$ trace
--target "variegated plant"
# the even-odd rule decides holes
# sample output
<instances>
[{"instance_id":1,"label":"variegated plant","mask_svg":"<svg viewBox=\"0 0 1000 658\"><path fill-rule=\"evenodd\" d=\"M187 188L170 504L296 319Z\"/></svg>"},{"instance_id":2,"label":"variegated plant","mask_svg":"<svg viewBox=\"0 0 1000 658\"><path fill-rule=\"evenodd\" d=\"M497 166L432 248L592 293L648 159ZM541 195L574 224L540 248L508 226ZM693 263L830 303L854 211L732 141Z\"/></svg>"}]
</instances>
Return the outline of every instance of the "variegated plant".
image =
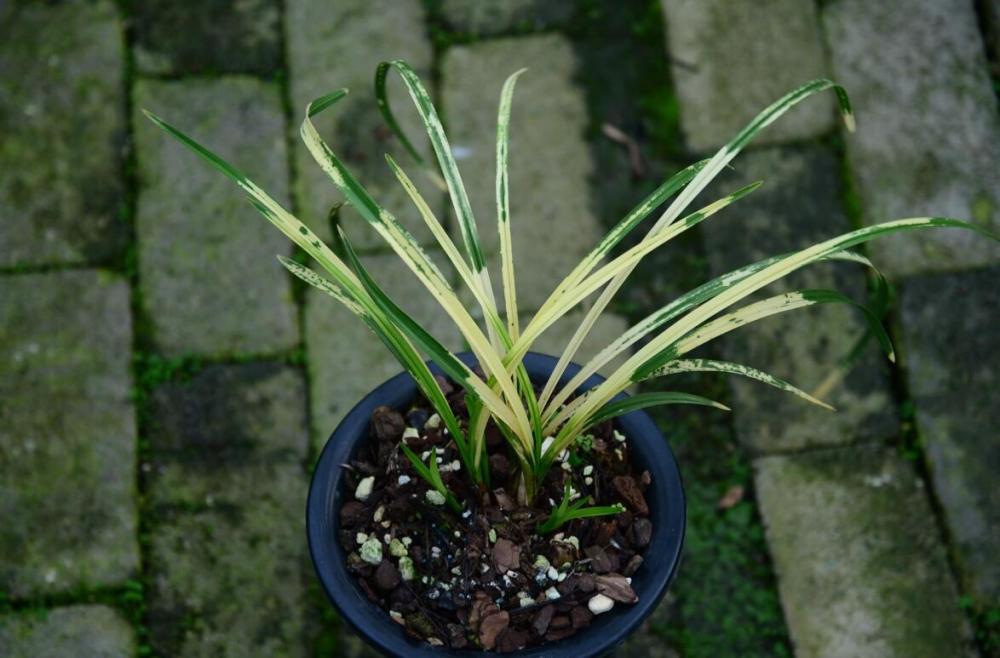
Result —
<instances>
[{"instance_id":1,"label":"variegated plant","mask_svg":"<svg viewBox=\"0 0 1000 658\"><path fill-rule=\"evenodd\" d=\"M765 259L712 280L670 302L628 330L589 361L564 386L559 383L582 342L630 273L647 254L756 189L757 182L685 215L688 205L758 133L800 102L824 90L833 90L848 129L854 126L846 91L827 79L814 80L789 93L764 110L714 156L677 172L641 202L559 283L531 320L522 327L518 319L508 194L507 152L511 99L520 70L507 78L500 95L496 147L496 203L499 232L503 310L496 300L467 193L436 110L418 76L404 61L380 63L375 78L375 96L384 119L419 165L449 195L462 233L462 253L402 168L387 154L386 160L482 312L482 326L462 302L446 276L389 211L378 204L319 135L311 118L340 101L348 90L337 90L310 103L306 110L300 134L312 155L351 204L398 254L457 326L486 376L480 377L403 311L380 288L357 257L346 235L339 231L332 248L242 173L167 123L147 112L149 118L235 181L249 195L251 204L318 263L329 278L283 256L278 258L294 275L334 297L358 315L411 375L452 436L468 478L477 486L487 486L490 476L484 437L488 422L496 423L519 461L522 500L531 500L556 458L593 425L643 407L665 404L697 404L726 408L717 402L681 392L644 393L617 400L616 396L637 382L696 370L748 376L821 406L830 407L792 384L745 365L688 357L692 350L721 335L762 318L820 303L850 303L862 309L874 334L891 360L894 351L879 319L880 314L830 289L787 292L731 310L750 294L800 268L819 261L846 260L872 268L879 286L874 307L884 304L886 282L868 259L849 249L873 239L899 232L940 227L983 229L955 219L934 216L903 219L855 230L799 251ZM538 396L521 361L540 335L593 294L598 294ZM441 173L429 168L398 126L388 103L386 79L391 68L399 72L423 121ZM457 418L424 360L429 358L466 391L469 421ZM405 451L420 475L457 510L462 504L444 487L433 456L426 465L410 450ZM611 251L651 213L676 194L642 241L614 257ZM577 389L600 368L640 343L645 341L601 384L577 396ZM567 516L612 513L616 508L582 508L578 503L559 507Z\"/></svg>"}]
</instances>

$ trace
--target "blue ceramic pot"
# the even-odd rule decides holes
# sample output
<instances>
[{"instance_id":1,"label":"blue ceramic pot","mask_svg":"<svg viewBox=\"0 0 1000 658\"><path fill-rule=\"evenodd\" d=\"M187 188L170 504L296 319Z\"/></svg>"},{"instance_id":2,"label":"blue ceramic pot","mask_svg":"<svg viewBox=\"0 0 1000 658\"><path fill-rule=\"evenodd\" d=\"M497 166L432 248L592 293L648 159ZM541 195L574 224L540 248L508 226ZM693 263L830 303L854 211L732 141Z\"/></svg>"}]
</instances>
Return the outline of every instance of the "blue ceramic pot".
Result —
<instances>
[{"instance_id":1,"label":"blue ceramic pot","mask_svg":"<svg viewBox=\"0 0 1000 658\"><path fill-rule=\"evenodd\" d=\"M353 496L342 484L343 470L340 465L349 461L368 438L370 417L375 408L384 405L403 410L417 395L415 383L407 373L401 373L374 389L350 411L328 440L317 463L308 495L306 518L308 541L312 560L325 592L342 617L372 646L391 656L407 657L482 656L498 655L491 652L433 647L410 639L382 608L369 601L347 569L345 553L338 541L340 507ZM615 422L617 428L628 437L632 458L638 470L649 469L653 480L645 493L653 526L651 542L643 554L644 562L633 577L632 585L640 600L634 605L617 605L612 611L595 617L589 627L568 638L504 655L523 657L566 657L581 658L603 655L623 642L655 608L665 593L678 568L685 530L685 503L682 483L675 459L664 437L646 413L640 411L621 416ZM544 383L557 361L551 356L529 353L524 360L529 376L537 383ZM573 363L566 371L562 381L568 381L580 368ZM580 388L589 389L603 380L595 375ZM468 353L459 356L468 364L475 362Z\"/></svg>"}]
</instances>

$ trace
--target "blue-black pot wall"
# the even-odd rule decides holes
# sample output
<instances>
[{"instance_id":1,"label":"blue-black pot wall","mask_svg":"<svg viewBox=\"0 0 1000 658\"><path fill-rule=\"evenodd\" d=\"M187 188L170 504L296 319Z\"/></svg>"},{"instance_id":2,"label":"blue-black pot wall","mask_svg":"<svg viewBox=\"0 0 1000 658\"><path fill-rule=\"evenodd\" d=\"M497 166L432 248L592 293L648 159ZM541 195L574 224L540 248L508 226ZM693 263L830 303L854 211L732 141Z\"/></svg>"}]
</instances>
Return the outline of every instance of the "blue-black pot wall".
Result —
<instances>
[{"instance_id":1,"label":"blue-black pot wall","mask_svg":"<svg viewBox=\"0 0 1000 658\"><path fill-rule=\"evenodd\" d=\"M339 509L347 499L341 485L343 470L340 465L349 461L367 437L372 410L381 405L401 408L410 403L417 393L415 384L409 374L401 373L376 388L352 409L332 434L322 452L315 469L308 497L306 519L309 548L316 571L328 596L341 615L367 642L391 656L420 657L462 656L466 658L497 655L487 652L432 647L409 639L399 625L392 621L385 611L367 599L346 568L346 556L338 541ZM639 597L639 602L631 606L619 604L610 612L595 617L590 627L567 639L505 655L524 657L566 657L581 658L602 655L621 643L654 609L666 591L678 568L685 529L685 505L682 483L675 459L662 434L645 412L634 412L618 418L615 424L629 440L632 457L639 469L648 469L652 476L652 483L645 493L654 530L650 545L643 554L644 563L633 577L632 585ZM530 352L524 362L532 381L544 382L557 361L552 357ZM574 363L563 376L564 383L580 369ZM602 380L595 375L580 388L587 390ZM468 353L459 356L468 364L475 362Z\"/></svg>"}]
</instances>

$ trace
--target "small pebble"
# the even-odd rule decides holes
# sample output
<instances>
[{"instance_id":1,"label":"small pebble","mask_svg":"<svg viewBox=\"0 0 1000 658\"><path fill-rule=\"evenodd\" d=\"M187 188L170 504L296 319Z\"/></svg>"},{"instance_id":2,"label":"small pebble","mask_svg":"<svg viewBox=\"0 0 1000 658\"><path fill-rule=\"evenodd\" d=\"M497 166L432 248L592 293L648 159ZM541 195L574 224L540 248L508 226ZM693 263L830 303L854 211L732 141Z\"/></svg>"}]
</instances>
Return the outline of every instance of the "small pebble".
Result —
<instances>
[{"instance_id":1,"label":"small pebble","mask_svg":"<svg viewBox=\"0 0 1000 658\"><path fill-rule=\"evenodd\" d=\"M593 614L598 615L606 612L610 610L614 607L614 601L610 598L602 594L597 594L588 601L588 608Z\"/></svg>"},{"instance_id":2,"label":"small pebble","mask_svg":"<svg viewBox=\"0 0 1000 658\"><path fill-rule=\"evenodd\" d=\"M557 580L559 576L559 572L553 567L549 566L546 572L547 577L551 580Z\"/></svg>"},{"instance_id":3,"label":"small pebble","mask_svg":"<svg viewBox=\"0 0 1000 658\"><path fill-rule=\"evenodd\" d=\"M461 576L462 575L462 571L460 567L456 566L451 569L451 573L457 576Z\"/></svg>"},{"instance_id":4,"label":"small pebble","mask_svg":"<svg viewBox=\"0 0 1000 658\"><path fill-rule=\"evenodd\" d=\"M592 475L594 469L593 465L587 465L583 470L583 475L588 476Z\"/></svg>"},{"instance_id":5,"label":"small pebble","mask_svg":"<svg viewBox=\"0 0 1000 658\"><path fill-rule=\"evenodd\" d=\"M372 537L363 543L359 552L362 560L370 564L377 565L381 563L382 559L382 545L378 538Z\"/></svg>"},{"instance_id":6,"label":"small pebble","mask_svg":"<svg viewBox=\"0 0 1000 658\"><path fill-rule=\"evenodd\" d=\"M550 563L548 559L543 555L537 555L533 565L536 569L543 570L550 568Z\"/></svg>"},{"instance_id":7,"label":"small pebble","mask_svg":"<svg viewBox=\"0 0 1000 658\"><path fill-rule=\"evenodd\" d=\"M408 439L419 439L419 432L416 428L412 427L406 427L403 432L402 438L404 442Z\"/></svg>"},{"instance_id":8,"label":"small pebble","mask_svg":"<svg viewBox=\"0 0 1000 658\"><path fill-rule=\"evenodd\" d=\"M373 487L375 478L372 476L368 476L360 481L355 491L355 498L361 501L365 501L370 497Z\"/></svg>"},{"instance_id":9,"label":"small pebble","mask_svg":"<svg viewBox=\"0 0 1000 658\"><path fill-rule=\"evenodd\" d=\"M356 541L359 545L365 543L368 539L368 534L361 532L356 533Z\"/></svg>"},{"instance_id":10,"label":"small pebble","mask_svg":"<svg viewBox=\"0 0 1000 658\"><path fill-rule=\"evenodd\" d=\"M434 505L440 506L444 505L446 501L445 496L436 490L426 490L425 497L428 502Z\"/></svg>"},{"instance_id":11,"label":"small pebble","mask_svg":"<svg viewBox=\"0 0 1000 658\"><path fill-rule=\"evenodd\" d=\"M585 477L585 484L589 486L593 484L593 478L591 477Z\"/></svg>"},{"instance_id":12,"label":"small pebble","mask_svg":"<svg viewBox=\"0 0 1000 658\"><path fill-rule=\"evenodd\" d=\"M571 471L572 467L569 463L564 461L560 465L563 470L567 471Z\"/></svg>"},{"instance_id":13,"label":"small pebble","mask_svg":"<svg viewBox=\"0 0 1000 658\"><path fill-rule=\"evenodd\" d=\"M614 440L618 442L623 443L626 441L626 437L617 430L613 430L613 436Z\"/></svg>"},{"instance_id":14,"label":"small pebble","mask_svg":"<svg viewBox=\"0 0 1000 658\"><path fill-rule=\"evenodd\" d=\"M436 412L429 417L425 423L425 428L435 429L439 427L441 422L441 418Z\"/></svg>"},{"instance_id":15,"label":"small pebble","mask_svg":"<svg viewBox=\"0 0 1000 658\"><path fill-rule=\"evenodd\" d=\"M495 530L496 529L491 528L488 534L488 538L491 543L496 543L497 539L497 534Z\"/></svg>"},{"instance_id":16,"label":"small pebble","mask_svg":"<svg viewBox=\"0 0 1000 658\"><path fill-rule=\"evenodd\" d=\"M561 595L558 590L554 587L550 587L545 591L545 595L547 599L551 600L555 600L560 599Z\"/></svg>"},{"instance_id":17,"label":"small pebble","mask_svg":"<svg viewBox=\"0 0 1000 658\"><path fill-rule=\"evenodd\" d=\"M397 481L399 486L405 485L411 482L411 478L407 475L403 474L405 475L400 475Z\"/></svg>"},{"instance_id":18,"label":"small pebble","mask_svg":"<svg viewBox=\"0 0 1000 658\"><path fill-rule=\"evenodd\" d=\"M408 555L408 550L402 541L393 537L389 543L389 552L392 557L403 557Z\"/></svg>"},{"instance_id":19,"label":"small pebble","mask_svg":"<svg viewBox=\"0 0 1000 658\"><path fill-rule=\"evenodd\" d=\"M413 560L408 556L399 557L399 570L402 580L407 581L414 580L416 573Z\"/></svg>"},{"instance_id":20,"label":"small pebble","mask_svg":"<svg viewBox=\"0 0 1000 658\"><path fill-rule=\"evenodd\" d=\"M403 546L409 547L412 543L412 538L408 536L404 536L401 541L405 545Z\"/></svg>"}]
</instances>

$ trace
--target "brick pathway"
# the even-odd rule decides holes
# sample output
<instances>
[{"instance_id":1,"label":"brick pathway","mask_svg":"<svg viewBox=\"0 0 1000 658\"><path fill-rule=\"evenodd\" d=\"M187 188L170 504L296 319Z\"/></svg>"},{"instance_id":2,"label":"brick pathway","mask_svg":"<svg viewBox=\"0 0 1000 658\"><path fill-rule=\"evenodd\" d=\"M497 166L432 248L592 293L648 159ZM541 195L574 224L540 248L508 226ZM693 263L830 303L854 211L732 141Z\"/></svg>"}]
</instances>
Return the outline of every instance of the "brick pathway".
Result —
<instances>
[{"instance_id":1,"label":"brick pathway","mask_svg":"<svg viewBox=\"0 0 1000 658\"><path fill-rule=\"evenodd\" d=\"M968 0L907 0L898 12L859 0L773 1L758 9L721 1L633 1L614 9L542 1L256 0L185 7L166 1L71 0L60 3L7 3L0 11L0 267L0 652L4 656L371 656L372 652L338 622L317 588L305 549L302 512L311 462L342 415L368 388L398 371L360 323L334 302L292 281L273 259L292 247L246 205L231 185L158 132L139 112L150 108L237 163L324 237L330 235L329 207L341 199L297 139L304 103L339 86L353 94L317 124L365 184L427 243L431 239L381 159L386 150L413 169L375 113L370 81L377 60L404 57L424 76L439 102L491 259L497 258L492 218L496 103L504 75L526 64L512 110L511 193L520 302L529 312L617 217L669 172L718 146L762 106L804 79L830 74L846 85L857 108L858 134L841 134L830 97L815 98L773 127L711 189L717 194L763 177L766 187L644 264L581 352L584 357L691 282L868 222L931 211L1000 226L1000 123L988 67L997 67L997 3L986 3L979 18ZM730 403L731 418L675 411L657 413L688 474L689 551L677 583L651 620L617 654L623 656L1000 656L1000 601L997 407L995 330L1000 249L962 233L942 233L880 243L870 251L901 285L899 308L892 317L901 363L894 367L872 349L828 396L840 413L819 412L753 383L692 380L694 389ZM820 382L863 324L851 310L828 308L768 322L715 348L717 355L773 370L808 389ZM448 345L460 350L460 339L378 237L346 208L341 219L383 285ZM863 295L866 280L857 266L802 271L788 286L835 287ZM604 121L639 139L641 163L601 135ZM391 81L398 116L414 136L421 135L405 89ZM557 352L574 328L567 320L545 335L537 348ZM733 484L744 487L743 501L723 511L715 503ZM426 198L447 219L451 205L429 185Z\"/></svg>"}]
</instances>

